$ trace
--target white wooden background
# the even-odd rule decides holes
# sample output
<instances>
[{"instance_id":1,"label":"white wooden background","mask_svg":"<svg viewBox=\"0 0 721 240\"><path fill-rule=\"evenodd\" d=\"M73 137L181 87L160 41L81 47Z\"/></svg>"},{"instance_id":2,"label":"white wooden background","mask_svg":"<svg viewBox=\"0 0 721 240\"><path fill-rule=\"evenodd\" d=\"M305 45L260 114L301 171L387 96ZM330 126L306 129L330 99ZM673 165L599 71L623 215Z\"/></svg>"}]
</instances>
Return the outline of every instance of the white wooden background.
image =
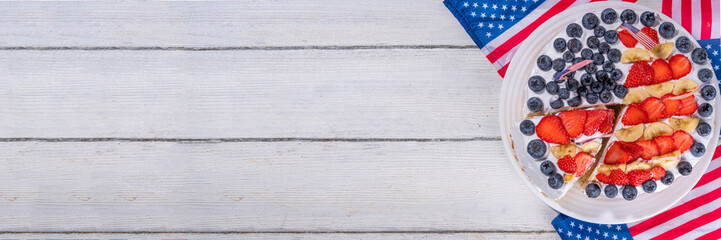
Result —
<instances>
[{"instance_id":1,"label":"white wooden background","mask_svg":"<svg viewBox=\"0 0 721 240\"><path fill-rule=\"evenodd\" d=\"M279 1L124 3L73 2L0 2L0 214L0 237L31 238L183 238L406 239L429 238L549 239L558 238L549 222L558 214L538 200L518 177L507 160L499 137L497 105L502 80L440 0L424 1L405 0L301 1ZM660 2L648 0L640 3L660 10Z\"/></svg>"}]
</instances>

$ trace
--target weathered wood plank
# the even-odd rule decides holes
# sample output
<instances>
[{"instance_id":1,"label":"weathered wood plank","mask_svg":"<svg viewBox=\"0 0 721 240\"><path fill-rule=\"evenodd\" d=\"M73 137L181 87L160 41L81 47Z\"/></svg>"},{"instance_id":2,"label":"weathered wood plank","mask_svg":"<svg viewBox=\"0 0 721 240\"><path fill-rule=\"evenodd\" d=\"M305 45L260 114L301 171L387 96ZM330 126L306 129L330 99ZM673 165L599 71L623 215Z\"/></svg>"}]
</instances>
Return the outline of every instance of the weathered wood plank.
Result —
<instances>
[{"instance_id":1,"label":"weathered wood plank","mask_svg":"<svg viewBox=\"0 0 721 240\"><path fill-rule=\"evenodd\" d=\"M165 239L261 239L292 239L296 240L311 239L316 239L321 240L328 239L332 240L341 239L375 239L379 240L388 239L396 239L400 240L409 239L438 239L442 240L447 239L451 240L462 239L497 239L501 240L506 239L512 240L523 239L539 240L550 239L560 239L555 232L527 233L503 232L501 233L245 233L239 234L187 233L169 234L165 233L149 234L122 234L118 233L108 234L96 234L92 233L84 234L11 234L3 235L3 238L30 239L136 239L141 240L146 239L150 240Z\"/></svg>"}]
</instances>

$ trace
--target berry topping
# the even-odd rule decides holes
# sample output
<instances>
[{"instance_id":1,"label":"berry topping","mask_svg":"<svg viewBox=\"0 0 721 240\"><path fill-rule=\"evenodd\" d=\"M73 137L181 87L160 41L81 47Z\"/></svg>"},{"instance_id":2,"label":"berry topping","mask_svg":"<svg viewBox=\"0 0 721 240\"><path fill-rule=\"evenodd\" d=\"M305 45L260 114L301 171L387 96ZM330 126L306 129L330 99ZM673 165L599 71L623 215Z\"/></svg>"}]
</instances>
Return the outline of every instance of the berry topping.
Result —
<instances>
[{"instance_id":1,"label":"berry topping","mask_svg":"<svg viewBox=\"0 0 721 240\"><path fill-rule=\"evenodd\" d=\"M652 28L648 27L643 27L640 31L647 35L648 36L657 44L659 43L659 40L657 31Z\"/></svg>"},{"instance_id":2,"label":"berry topping","mask_svg":"<svg viewBox=\"0 0 721 240\"><path fill-rule=\"evenodd\" d=\"M574 158L569 155L565 155L565 156L557 161L559 168L560 169L567 173L570 173L575 174L578 168L574 159Z\"/></svg>"},{"instance_id":3,"label":"berry topping","mask_svg":"<svg viewBox=\"0 0 721 240\"><path fill-rule=\"evenodd\" d=\"M652 140L640 140L635 142L636 145L640 146L642 150L641 154L641 158L645 160L650 160L651 158L659 155L659 146Z\"/></svg>"},{"instance_id":4,"label":"berry topping","mask_svg":"<svg viewBox=\"0 0 721 240\"><path fill-rule=\"evenodd\" d=\"M671 80L672 76L672 70L670 66L667 62L662 59L656 59L651 65L654 71L654 75L653 82L654 84L659 83L665 82Z\"/></svg>"},{"instance_id":5,"label":"berry topping","mask_svg":"<svg viewBox=\"0 0 721 240\"><path fill-rule=\"evenodd\" d=\"M572 23L568 25L566 29L566 32L569 37L576 38L580 38L582 35L583 31L580 25L579 25L575 23Z\"/></svg>"},{"instance_id":6,"label":"berry topping","mask_svg":"<svg viewBox=\"0 0 721 240\"><path fill-rule=\"evenodd\" d=\"M585 73L580 77L580 84L583 86L590 86L593 81L593 77L589 74Z\"/></svg>"},{"instance_id":7,"label":"berry topping","mask_svg":"<svg viewBox=\"0 0 721 240\"><path fill-rule=\"evenodd\" d=\"M591 92L592 93L588 93L584 96L586 96L586 101L590 104L595 104L599 99L598 94Z\"/></svg>"},{"instance_id":8,"label":"berry topping","mask_svg":"<svg viewBox=\"0 0 721 240\"><path fill-rule=\"evenodd\" d=\"M538 139L533 139L535 140L530 141L527 146L527 151L531 157L535 158L536 159L542 158L545 154L547 150L546 143Z\"/></svg>"},{"instance_id":9,"label":"berry topping","mask_svg":"<svg viewBox=\"0 0 721 240\"><path fill-rule=\"evenodd\" d=\"M569 106L574 107L580 106L582 103L582 99L580 95L578 96L576 96L568 100L567 102Z\"/></svg>"},{"instance_id":10,"label":"berry topping","mask_svg":"<svg viewBox=\"0 0 721 240\"><path fill-rule=\"evenodd\" d=\"M624 85L619 85L618 84L614 90L614 94L619 98L621 98L625 97L628 92L627 86L626 88ZM618 70L617 68L616 70Z\"/></svg>"},{"instance_id":11,"label":"berry topping","mask_svg":"<svg viewBox=\"0 0 721 240\"><path fill-rule=\"evenodd\" d=\"M624 148L622 144L619 144L619 142L614 142L608 149L605 156L604 161L605 164L620 164L625 163L631 160L632 158L632 154Z\"/></svg>"},{"instance_id":12,"label":"berry topping","mask_svg":"<svg viewBox=\"0 0 721 240\"><path fill-rule=\"evenodd\" d=\"M616 185L608 185L604 187L604 193L608 198L612 198L616 197L618 193L618 189Z\"/></svg>"},{"instance_id":13,"label":"berry topping","mask_svg":"<svg viewBox=\"0 0 721 240\"><path fill-rule=\"evenodd\" d=\"M699 142L695 142L690 149L691 154L695 157L701 157L705 152L705 147L703 144Z\"/></svg>"},{"instance_id":14,"label":"berry topping","mask_svg":"<svg viewBox=\"0 0 721 240\"><path fill-rule=\"evenodd\" d=\"M654 97L648 97L641 103L641 107L647 114L647 118L648 116L647 122L654 122L664 117L664 111L665 107L663 102L661 99Z\"/></svg>"},{"instance_id":15,"label":"berry topping","mask_svg":"<svg viewBox=\"0 0 721 240\"><path fill-rule=\"evenodd\" d=\"M637 17L636 13L633 10L627 9L623 11L622 12L620 15L620 19L622 22L626 22L630 24L635 24Z\"/></svg>"},{"instance_id":16,"label":"berry topping","mask_svg":"<svg viewBox=\"0 0 721 240\"><path fill-rule=\"evenodd\" d=\"M611 80L616 81L620 80L624 76L622 71L619 69L613 69L610 73Z\"/></svg>"},{"instance_id":17,"label":"berry topping","mask_svg":"<svg viewBox=\"0 0 721 240\"><path fill-rule=\"evenodd\" d=\"M657 185L655 181L650 179L642 183L642 189L647 193L653 193L656 189Z\"/></svg>"},{"instance_id":18,"label":"berry topping","mask_svg":"<svg viewBox=\"0 0 721 240\"><path fill-rule=\"evenodd\" d=\"M566 64L564 60L560 58L558 58L552 61L552 68L557 71L563 71L566 67L565 63Z\"/></svg>"},{"instance_id":19,"label":"berry topping","mask_svg":"<svg viewBox=\"0 0 721 240\"><path fill-rule=\"evenodd\" d=\"M547 160L546 160L540 164L540 171L544 174L548 176L555 172L555 166L551 161Z\"/></svg>"},{"instance_id":20,"label":"berry topping","mask_svg":"<svg viewBox=\"0 0 721 240\"><path fill-rule=\"evenodd\" d=\"M554 95L558 93L559 87L557 83L555 82L548 82L545 87L547 92L550 94Z\"/></svg>"},{"instance_id":21,"label":"berry topping","mask_svg":"<svg viewBox=\"0 0 721 240\"><path fill-rule=\"evenodd\" d=\"M564 127L567 132L571 138L575 138L579 136L584 131L587 115L586 110L580 110L572 110L559 113L558 115L561 120Z\"/></svg>"},{"instance_id":22,"label":"berry topping","mask_svg":"<svg viewBox=\"0 0 721 240\"><path fill-rule=\"evenodd\" d=\"M710 125L708 123L702 122L696 128L696 132L701 136L707 136L711 133L712 129Z\"/></svg>"},{"instance_id":23,"label":"berry topping","mask_svg":"<svg viewBox=\"0 0 721 240\"><path fill-rule=\"evenodd\" d=\"M609 72L615 69L615 66L613 62L609 60L609 61L604 62L602 65L602 69L605 71Z\"/></svg>"},{"instance_id":24,"label":"berry topping","mask_svg":"<svg viewBox=\"0 0 721 240\"><path fill-rule=\"evenodd\" d=\"M620 50L614 48L607 51L607 53L606 53L609 60L615 63L615 62L619 62L622 56L622 54Z\"/></svg>"},{"instance_id":25,"label":"berry topping","mask_svg":"<svg viewBox=\"0 0 721 240\"><path fill-rule=\"evenodd\" d=\"M674 137L669 136L661 136L653 139L654 142L658 147L659 152L658 155L664 155L672 152L676 150Z\"/></svg>"},{"instance_id":26,"label":"berry topping","mask_svg":"<svg viewBox=\"0 0 721 240\"><path fill-rule=\"evenodd\" d=\"M681 106L681 100L675 99L670 99L668 98L676 96L671 93L668 93L662 97L664 105L663 118L668 118L676 114L680 108Z\"/></svg>"},{"instance_id":27,"label":"berry topping","mask_svg":"<svg viewBox=\"0 0 721 240\"><path fill-rule=\"evenodd\" d=\"M644 170L632 170L627 173L628 178L629 180L629 184L635 186L639 186L644 182L647 180L651 179L652 175L650 171Z\"/></svg>"},{"instance_id":28,"label":"berry topping","mask_svg":"<svg viewBox=\"0 0 721 240\"><path fill-rule=\"evenodd\" d=\"M654 25L656 20L655 15L654 13L647 11L645 12L643 12L640 16L640 21L644 26L649 27L650 27Z\"/></svg>"},{"instance_id":29,"label":"berry topping","mask_svg":"<svg viewBox=\"0 0 721 240\"><path fill-rule=\"evenodd\" d=\"M586 41L586 45L590 48L594 48L593 49L597 48L600 43L600 40L594 36L589 36Z\"/></svg>"},{"instance_id":30,"label":"berry topping","mask_svg":"<svg viewBox=\"0 0 721 240\"><path fill-rule=\"evenodd\" d=\"M711 104L707 103L702 103L704 104L699 105L698 110L698 114L702 117L706 117L710 116L713 112L713 108Z\"/></svg>"},{"instance_id":31,"label":"berry topping","mask_svg":"<svg viewBox=\"0 0 721 240\"><path fill-rule=\"evenodd\" d=\"M561 118L553 115L549 115L542 118L537 125L536 130L538 137L542 140L549 143L562 144L568 144L570 141L570 137L563 126Z\"/></svg>"},{"instance_id":32,"label":"berry topping","mask_svg":"<svg viewBox=\"0 0 721 240\"><path fill-rule=\"evenodd\" d=\"M554 40L553 45L554 49L558 52L563 52L566 48L566 41L562 38L558 38Z\"/></svg>"},{"instance_id":33,"label":"berry topping","mask_svg":"<svg viewBox=\"0 0 721 240\"><path fill-rule=\"evenodd\" d=\"M648 63L644 61L638 61L634 62L629 71L628 76L624 85L629 88L648 85L653 83L654 72L652 67L648 65Z\"/></svg>"},{"instance_id":34,"label":"berry topping","mask_svg":"<svg viewBox=\"0 0 721 240\"><path fill-rule=\"evenodd\" d=\"M708 85L701 88L700 93L703 99L710 101L711 100L715 98L716 94L716 89L712 86Z\"/></svg>"},{"instance_id":35,"label":"berry topping","mask_svg":"<svg viewBox=\"0 0 721 240\"><path fill-rule=\"evenodd\" d=\"M584 135L589 136L593 135L606 120L607 116L608 118L608 113L604 110L588 110L587 113L585 120L584 130L583 131Z\"/></svg>"},{"instance_id":36,"label":"berry topping","mask_svg":"<svg viewBox=\"0 0 721 240\"><path fill-rule=\"evenodd\" d=\"M685 76L690 73L691 69L691 64L687 57L681 54L676 54L670 58L668 63L671 68L672 72L672 78L674 79L678 79Z\"/></svg>"},{"instance_id":37,"label":"berry topping","mask_svg":"<svg viewBox=\"0 0 721 240\"><path fill-rule=\"evenodd\" d=\"M605 33L604 38L604 39L607 43L611 44L615 44L614 43L618 42L618 33L614 30L609 30Z\"/></svg>"},{"instance_id":38,"label":"berry topping","mask_svg":"<svg viewBox=\"0 0 721 240\"><path fill-rule=\"evenodd\" d=\"M594 183L591 183L587 185L585 191L586 195L590 198L596 198L600 195L601 191L600 187L598 184Z\"/></svg>"},{"instance_id":39,"label":"berry topping","mask_svg":"<svg viewBox=\"0 0 721 240\"><path fill-rule=\"evenodd\" d=\"M666 172L665 176L660 179L661 181L664 185L668 185L672 184L674 180L674 176L670 171L666 171Z\"/></svg>"},{"instance_id":40,"label":"berry topping","mask_svg":"<svg viewBox=\"0 0 721 240\"><path fill-rule=\"evenodd\" d=\"M681 130L676 130L671 136L674 140L675 149L681 151L679 152L683 153L687 150L693 145L694 141L693 137L687 133Z\"/></svg>"},{"instance_id":41,"label":"berry topping","mask_svg":"<svg viewBox=\"0 0 721 240\"><path fill-rule=\"evenodd\" d=\"M603 36L605 34L606 30L604 27L599 25L594 28L594 35L595 37L599 37L599 38Z\"/></svg>"},{"instance_id":42,"label":"berry topping","mask_svg":"<svg viewBox=\"0 0 721 240\"><path fill-rule=\"evenodd\" d=\"M530 120L523 120L519 125L520 132L527 136L530 136L534 134L535 132L535 124Z\"/></svg>"},{"instance_id":43,"label":"berry topping","mask_svg":"<svg viewBox=\"0 0 721 240\"><path fill-rule=\"evenodd\" d=\"M622 195L624 199L630 201L635 199L637 195L637 191L636 187L629 185L625 185L622 190Z\"/></svg>"},{"instance_id":44,"label":"berry topping","mask_svg":"<svg viewBox=\"0 0 721 240\"><path fill-rule=\"evenodd\" d=\"M585 60L591 60L591 59L593 55L593 51L590 49L586 48L581 51L581 57Z\"/></svg>"},{"instance_id":45,"label":"berry topping","mask_svg":"<svg viewBox=\"0 0 721 240\"><path fill-rule=\"evenodd\" d=\"M577 39L572 39L568 41L567 46L568 50L574 53L581 51L582 47L582 43Z\"/></svg>"},{"instance_id":46,"label":"berry topping","mask_svg":"<svg viewBox=\"0 0 721 240\"><path fill-rule=\"evenodd\" d=\"M549 175L548 183L550 187L554 189L558 189L562 187L564 183L563 177L559 174L557 173L553 173L550 177Z\"/></svg>"},{"instance_id":47,"label":"berry topping","mask_svg":"<svg viewBox=\"0 0 721 240\"><path fill-rule=\"evenodd\" d=\"M610 91L615 89L616 85L617 85L616 82L609 79L605 80L602 83L605 89Z\"/></svg>"},{"instance_id":48,"label":"berry topping","mask_svg":"<svg viewBox=\"0 0 721 240\"><path fill-rule=\"evenodd\" d=\"M599 53L596 53L592 55L592 59L594 64L599 65L603 64L603 63L605 60L605 58L603 54Z\"/></svg>"},{"instance_id":49,"label":"berry topping","mask_svg":"<svg viewBox=\"0 0 721 240\"><path fill-rule=\"evenodd\" d=\"M543 106L543 102L540 98L536 97L531 97L527 102L528 109L532 112L537 112L542 110Z\"/></svg>"},{"instance_id":50,"label":"berry topping","mask_svg":"<svg viewBox=\"0 0 721 240\"><path fill-rule=\"evenodd\" d=\"M637 104L631 104L627 109L621 120L624 125L634 125L643 123L647 122L648 118L648 116L646 112Z\"/></svg>"},{"instance_id":51,"label":"berry topping","mask_svg":"<svg viewBox=\"0 0 721 240\"><path fill-rule=\"evenodd\" d=\"M693 62L699 64L705 64L708 58L707 52L702 48L697 48L693 50L691 56Z\"/></svg>"},{"instance_id":52,"label":"berry topping","mask_svg":"<svg viewBox=\"0 0 721 240\"><path fill-rule=\"evenodd\" d=\"M693 166L687 161L682 161L678 163L677 168L680 174L685 176L688 175L692 172L693 168Z\"/></svg>"},{"instance_id":53,"label":"berry topping","mask_svg":"<svg viewBox=\"0 0 721 240\"><path fill-rule=\"evenodd\" d=\"M595 161L594 157L587 153L583 152L578 152L574 158L574 159L577 169L575 173L575 177L579 177L585 174L587 170L591 167Z\"/></svg>"},{"instance_id":54,"label":"berry topping","mask_svg":"<svg viewBox=\"0 0 721 240\"><path fill-rule=\"evenodd\" d=\"M595 93L602 93L600 92L604 90L603 85L602 83L598 81L593 81L590 87L590 90Z\"/></svg>"},{"instance_id":55,"label":"berry topping","mask_svg":"<svg viewBox=\"0 0 721 240\"><path fill-rule=\"evenodd\" d=\"M559 98L559 99L554 100L549 103L550 107L554 109L558 109L563 107L564 105L564 104L563 100Z\"/></svg>"},{"instance_id":56,"label":"berry topping","mask_svg":"<svg viewBox=\"0 0 721 240\"><path fill-rule=\"evenodd\" d=\"M559 98L564 99L568 99L570 96L570 91L568 89L564 88L560 88L558 94Z\"/></svg>"},{"instance_id":57,"label":"berry topping","mask_svg":"<svg viewBox=\"0 0 721 240\"><path fill-rule=\"evenodd\" d=\"M666 170L663 168L659 166L656 166L650 170L652 177L653 180L659 180L663 178L666 174Z\"/></svg>"},{"instance_id":58,"label":"berry topping","mask_svg":"<svg viewBox=\"0 0 721 240\"><path fill-rule=\"evenodd\" d=\"M575 56L574 53L570 52L571 51L567 51L563 53L562 58L565 62L570 63L574 60Z\"/></svg>"},{"instance_id":59,"label":"berry topping","mask_svg":"<svg viewBox=\"0 0 721 240\"><path fill-rule=\"evenodd\" d=\"M541 70L546 71L550 70L552 66L552 59L549 57L545 55L542 55L538 57L537 61L537 65Z\"/></svg>"},{"instance_id":60,"label":"berry topping","mask_svg":"<svg viewBox=\"0 0 721 240\"><path fill-rule=\"evenodd\" d=\"M711 80L713 77L713 72L709 69L700 69L698 73L698 77L701 81L705 82Z\"/></svg>"},{"instance_id":61,"label":"berry topping","mask_svg":"<svg viewBox=\"0 0 721 240\"><path fill-rule=\"evenodd\" d=\"M528 81L528 85L531 90L537 93L539 93L543 91L546 86L545 85L545 79L542 78L544 77L538 76L532 76Z\"/></svg>"},{"instance_id":62,"label":"berry topping","mask_svg":"<svg viewBox=\"0 0 721 240\"><path fill-rule=\"evenodd\" d=\"M690 95L690 96L680 99L680 106L678 110L675 115L680 116L684 116L691 115L697 111L698 105L696 101L695 100L694 95Z\"/></svg>"},{"instance_id":63,"label":"berry topping","mask_svg":"<svg viewBox=\"0 0 721 240\"><path fill-rule=\"evenodd\" d=\"M587 13L583 16L582 21L582 23L585 29L594 29L599 24L599 20L597 16L595 14L591 13Z\"/></svg>"},{"instance_id":64,"label":"berry topping","mask_svg":"<svg viewBox=\"0 0 721 240\"><path fill-rule=\"evenodd\" d=\"M604 123L601 124L598 131L604 134L611 132L611 131L613 127L614 117L614 113L612 109L607 109L603 110L600 110L606 112L607 116L604 122Z\"/></svg>"},{"instance_id":65,"label":"berry topping","mask_svg":"<svg viewBox=\"0 0 721 240\"><path fill-rule=\"evenodd\" d=\"M687 53L691 51L691 46L692 48L691 41L685 36L681 36L676 39L676 41L675 45L678 50L683 53Z\"/></svg>"},{"instance_id":66,"label":"berry topping","mask_svg":"<svg viewBox=\"0 0 721 240\"><path fill-rule=\"evenodd\" d=\"M675 31L675 27L672 23L668 22L663 22L659 27L659 34L663 37L667 39L669 39L674 35Z\"/></svg>"},{"instance_id":67,"label":"berry topping","mask_svg":"<svg viewBox=\"0 0 721 240\"><path fill-rule=\"evenodd\" d=\"M618 16L616 11L615 10L611 8L606 8L608 9L604 9L601 14L601 19L604 23L609 24L615 22Z\"/></svg>"},{"instance_id":68,"label":"berry topping","mask_svg":"<svg viewBox=\"0 0 721 240\"><path fill-rule=\"evenodd\" d=\"M595 73L595 76L598 81L603 82L610 81L610 77L606 71L599 71Z\"/></svg>"},{"instance_id":69,"label":"berry topping","mask_svg":"<svg viewBox=\"0 0 721 240\"><path fill-rule=\"evenodd\" d=\"M627 31L625 30L621 30L623 31L618 32L618 37L619 39L625 47L630 48L631 48L635 47L638 41Z\"/></svg>"}]
</instances>

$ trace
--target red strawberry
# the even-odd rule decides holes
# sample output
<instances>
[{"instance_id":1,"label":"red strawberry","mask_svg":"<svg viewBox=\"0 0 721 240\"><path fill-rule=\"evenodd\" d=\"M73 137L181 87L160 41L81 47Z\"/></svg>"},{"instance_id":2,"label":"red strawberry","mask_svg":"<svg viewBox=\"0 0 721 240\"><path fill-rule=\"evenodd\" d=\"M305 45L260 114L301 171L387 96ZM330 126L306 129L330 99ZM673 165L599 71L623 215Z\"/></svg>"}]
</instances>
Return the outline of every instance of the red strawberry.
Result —
<instances>
[{"instance_id":1,"label":"red strawberry","mask_svg":"<svg viewBox=\"0 0 721 240\"><path fill-rule=\"evenodd\" d=\"M638 61L634 62L630 69L625 83L623 84L628 88L649 85L653 83L654 71L652 67L648 65L648 63L644 61Z\"/></svg>"},{"instance_id":2,"label":"red strawberry","mask_svg":"<svg viewBox=\"0 0 721 240\"><path fill-rule=\"evenodd\" d=\"M637 159L641 158L642 152L643 154L643 149L638 145L633 142L627 142L617 141L616 143L620 144L624 149L627 152L631 154L631 159L626 163L631 163L636 161Z\"/></svg>"},{"instance_id":3,"label":"red strawberry","mask_svg":"<svg viewBox=\"0 0 721 240\"><path fill-rule=\"evenodd\" d=\"M676 54L670 58L668 62L670 67L671 67L672 73L672 78L674 79L678 79L685 76L690 73L691 69L691 64L687 57L681 54Z\"/></svg>"},{"instance_id":4,"label":"red strawberry","mask_svg":"<svg viewBox=\"0 0 721 240\"><path fill-rule=\"evenodd\" d=\"M585 136L589 136L595 133L604 122L606 122L606 119L608 115L605 110L588 110L587 112L587 116L584 131Z\"/></svg>"},{"instance_id":5,"label":"red strawberry","mask_svg":"<svg viewBox=\"0 0 721 240\"><path fill-rule=\"evenodd\" d=\"M584 130L586 121L586 110L575 109L577 110L572 110L559 113L558 115L562 121L565 129L571 138L575 138L579 136Z\"/></svg>"},{"instance_id":6,"label":"red strawberry","mask_svg":"<svg viewBox=\"0 0 721 240\"><path fill-rule=\"evenodd\" d=\"M694 114L696 112L698 105L696 101L694 95L690 95L690 96L680 99L680 105L678 110L676 113L677 116L685 116Z\"/></svg>"},{"instance_id":7,"label":"red strawberry","mask_svg":"<svg viewBox=\"0 0 721 240\"><path fill-rule=\"evenodd\" d=\"M596 179L601 182L607 184L613 184L612 181L609 176L606 175L602 173L598 173L596 176Z\"/></svg>"},{"instance_id":8,"label":"red strawberry","mask_svg":"<svg viewBox=\"0 0 721 240\"><path fill-rule=\"evenodd\" d=\"M605 111L607 114L606 120L605 122L601 124L598 131L604 134L611 132L613 127L614 117L614 113L612 109L606 109L602 111Z\"/></svg>"},{"instance_id":9,"label":"red strawberry","mask_svg":"<svg viewBox=\"0 0 721 240\"><path fill-rule=\"evenodd\" d=\"M652 175L650 171L644 170L632 170L627 173L628 180L631 185L635 186L639 186L644 182L649 179L651 179Z\"/></svg>"},{"instance_id":10,"label":"red strawberry","mask_svg":"<svg viewBox=\"0 0 721 240\"><path fill-rule=\"evenodd\" d=\"M653 139L653 141L657 144L659 151L659 155L664 155L668 153L672 152L676 150L674 137L668 136L661 136Z\"/></svg>"},{"instance_id":11,"label":"red strawberry","mask_svg":"<svg viewBox=\"0 0 721 240\"><path fill-rule=\"evenodd\" d=\"M612 170L610 174L609 175L610 181L611 179L611 184L622 185L626 185L628 182L628 178L626 174L623 170L617 168L617 169Z\"/></svg>"},{"instance_id":12,"label":"red strawberry","mask_svg":"<svg viewBox=\"0 0 721 240\"><path fill-rule=\"evenodd\" d=\"M654 71L654 77L653 84L665 82L670 80L672 76L672 71L670 66L667 62L662 59L656 59L651 65Z\"/></svg>"},{"instance_id":13,"label":"red strawberry","mask_svg":"<svg viewBox=\"0 0 721 240\"><path fill-rule=\"evenodd\" d=\"M631 104L626 110L622 118L622 123L626 125L634 125L642 123L646 123L648 120L648 116L646 112L641 108L639 104Z\"/></svg>"},{"instance_id":14,"label":"red strawberry","mask_svg":"<svg viewBox=\"0 0 721 240\"><path fill-rule=\"evenodd\" d=\"M569 155L567 155L557 161L557 164L562 171L569 173L575 173L577 169L576 161Z\"/></svg>"},{"instance_id":15,"label":"red strawberry","mask_svg":"<svg viewBox=\"0 0 721 240\"><path fill-rule=\"evenodd\" d=\"M648 97L641 103L641 107L647 114L647 118L648 116L647 122L654 122L664 117L664 109L665 107L663 102L661 99L654 97Z\"/></svg>"},{"instance_id":16,"label":"red strawberry","mask_svg":"<svg viewBox=\"0 0 721 240\"><path fill-rule=\"evenodd\" d=\"M694 141L693 137L687 133L681 130L676 130L671 136L674 140L675 149L680 151L682 153L689 149L692 145L693 145Z\"/></svg>"},{"instance_id":17,"label":"red strawberry","mask_svg":"<svg viewBox=\"0 0 721 240\"><path fill-rule=\"evenodd\" d=\"M664 168L657 166L650 170L653 179L655 180L659 180L665 176L666 174L666 172Z\"/></svg>"},{"instance_id":18,"label":"red strawberry","mask_svg":"<svg viewBox=\"0 0 721 240\"><path fill-rule=\"evenodd\" d=\"M539 138L544 141L549 143L564 144L568 144L570 141L570 137L563 126L561 118L553 115L549 115L542 118L539 122L536 128L536 132Z\"/></svg>"},{"instance_id":19,"label":"red strawberry","mask_svg":"<svg viewBox=\"0 0 721 240\"><path fill-rule=\"evenodd\" d=\"M632 48L635 47L638 41L627 31L625 30L621 30L623 31L618 32L618 38L623 44L625 46L628 48Z\"/></svg>"},{"instance_id":20,"label":"red strawberry","mask_svg":"<svg viewBox=\"0 0 721 240\"><path fill-rule=\"evenodd\" d=\"M631 160L632 154L624 149L622 145L617 142L614 142L608 149L605 156L604 161L605 164L620 164L625 163Z\"/></svg>"},{"instance_id":21,"label":"red strawberry","mask_svg":"<svg viewBox=\"0 0 721 240\"><path fill-rule=\"evenodd\" d=\"M659 146L652 140L641 140L634 143L639 146L644 150L641 153L641 158L645 160L650 160L651 158L659 155Z\"/></svg>"},{"instance_id":22,"label":"red strawberry","mask_svg":"<svg viewBox=\"0 0 721 240\"><path fill-rule=\"evenodd\" d=\"M640 31L644 33L652 39L657 44L659 44L659 39L657 31L655 29L648 27L643 27Z\"/></svg>"},{"instance_id":23,"label":"red strawberry","mask_svg":"<svg viewBox=\"0 0 721 240\"><path fill-rule=\"evenodd\" d=\"M575 174L577 176L582 176L591 166L595 161L595 158L589 154L584 152L578 152L574 158L577 168L577 170Z\"/></svg>"},{"instance_id":24,"label":"red strawberry","mask_svg":"<svg viewBox=\"0 0 721 240\"><path fill-rule=\"evenodd\" d=\"M664 105L663 117L661 118L668 118L676 114L680 108L681 106L681 100L675 99L669 99L667 98L672 97L676 96L671 93L668 93L662 97Z\"/></svg>"}]
</instances>

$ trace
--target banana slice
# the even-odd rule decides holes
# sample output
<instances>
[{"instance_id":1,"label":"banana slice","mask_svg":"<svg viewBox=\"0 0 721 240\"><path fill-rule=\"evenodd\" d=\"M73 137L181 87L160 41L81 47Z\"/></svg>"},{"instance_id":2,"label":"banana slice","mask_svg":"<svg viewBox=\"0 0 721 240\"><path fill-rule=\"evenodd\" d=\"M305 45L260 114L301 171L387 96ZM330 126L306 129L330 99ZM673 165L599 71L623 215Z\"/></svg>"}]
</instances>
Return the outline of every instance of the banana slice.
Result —
<instances>
[{"instance_id":1,"label":"banana slice","mask_svg":"<svg viewBox=\"0 0 721 240\"><path fill-rule=\"evenodd\" d=\"M551 146L551 151L552 155L558 159L560 159L567 155L575 156L578 150L575 144L568 144L564 145Z\"/></svg>"},{"instance_id":2,"label":"banana slice","mask_svg":"<svg viewBox=\"0 0 721 240\"><path fill-rule=\"evenodd\" d=\"M574 175L572 174L565 173L563 177L564 177L564 182L571 182L569 181L573 180Z\"/></svg>"},{"instance_id":3,"label":"banana slice","mask_svg":"<svg viewBox=\"0 0 721 240\"><path fill-rule=\"evenodd\" d=\"M624 51L621 58L621 63L632 63L638 61L651 61L652 57L651 51L647 50L643 48L631 48Z\"/></svg>"},{"instance_id":4,"label":"banana slice","mask_svg":"<svg viewBox=\"0 0 721 240\"><path fill-rule=\"evenodd\" d=\"M695 82L691 80L687 79L684 78L677 81L674 86L672 93L675 95L677 95L688 92L698 86L699 85Z\"/></svg>"},{"instance_id":5,"label":"banana slice","mask_svg":"<svg viewBox=\"0 0 721 240\"><path fill-rule=\"evenodd\" d=\"M655 58L665 59L669 57L673 50L674 43L669 42L669 43L658 44L650 50L652 54Z\"/></svg>"},{"instance_id":6,"label":"banana slice","mask_svg":"<svg viewBox=\"0 0 721 240\"><path fill-rule=\"evenodd\" d=\"M662 158L675 157L679 157L681 154L679 150L663 155L654 157L650 160L648 162L656 166L659 166L663 168L668 170L670 169L674 169L680 161L680 159L664 159Z\"/></svg>"},{"instance_id":7,"label":"banana slice","mask_svg":"<svg viewBox=\"0 0 721 240\"><path fill-rule=\"evenodd\" d=\"M625 172L626 170L626 164L619 164L615 165L600 165L598 168L598 173L602 173L606 175L609 175L612 170L615 169L619 168L623 171Z\"/></svg>"},{"instance_id":8,"label":"banana slice","mask_svg":"<svg viewBox=\"0 0 721 240\"><path fill-rule=\"evenodd\" d=\"M663 83L662 83L646 86L646 89L651 96L659 98L669 93L671 93L674 87L674 83L672 82L665 82Z\"/></svg>"},{"instance_id":9,"label":"banana slice","mask_svg":"<svg viewBox=\"0 0 721 240\"><path fill-rule=\"evenodd\" d=\"M601 145L599 142L595 141L592 141L584 144L580 147L580 151L585 152L590 154L594 154L597 152Z\"/></svg>"},{"instance_id":10,"label":"banana slice","mask_svg":"<svg viewBox=\"0 0 721 240\"><path fill-rule=\"evenodd\" d=\"M688 133L690 133L694 130L695 130L699 123L699 119L694 117L680 118L675 118L673 117L668 119L670 127L675 131L678 130L682 130Z\"/></svg>"},{"instance_id":11,"label":"banana slice","mask_svg":"<svg viewBox=\"0 0 721 240\"><path fill-rule=\"evenodd\" d=\"M667 124L662 122L655 122L650 124L646 127L644 131L643 136L645 140L650 140L656 137L663 136L671 135L672 134L674 130Z\"/></svg>"},{"instance_id":12,"label":"banana slice","mask_svg":"<svg viewBox=\"0 0 721 240\"><path fill-rule=\"evenodd\" d=\"M623 99L623 104L628 104L639 103L643 102L646 98L650 97L649 93L645 88L641 87L642 88L637 88L629 91L625 97Z\"/></svg>"},{"instance_id":13,"label":"banana slice","mask_svg":"<svg viewBox=\"0 0 721 240\"><path fill-rule=\"evenodd\" d=\"M638 124L636 125L628 128L622 129L617 131L616 135L615 135L619 140L627 142L633 142L637 140L644 134L644 130L645 128L644 124Z\"/></svg>"},{"instance_id":14,"label":"banana slice","mask_svg":"<svg viewBox=\"0 0 721 240\"><path fill-rule=\"evenodd\" d=\"M635 162L627 164L626 167L626 172L628 172L634 170L649 170L653 168L653 165L647 162L637 161L635 161Z\"/></svg>"}]
</instances>

